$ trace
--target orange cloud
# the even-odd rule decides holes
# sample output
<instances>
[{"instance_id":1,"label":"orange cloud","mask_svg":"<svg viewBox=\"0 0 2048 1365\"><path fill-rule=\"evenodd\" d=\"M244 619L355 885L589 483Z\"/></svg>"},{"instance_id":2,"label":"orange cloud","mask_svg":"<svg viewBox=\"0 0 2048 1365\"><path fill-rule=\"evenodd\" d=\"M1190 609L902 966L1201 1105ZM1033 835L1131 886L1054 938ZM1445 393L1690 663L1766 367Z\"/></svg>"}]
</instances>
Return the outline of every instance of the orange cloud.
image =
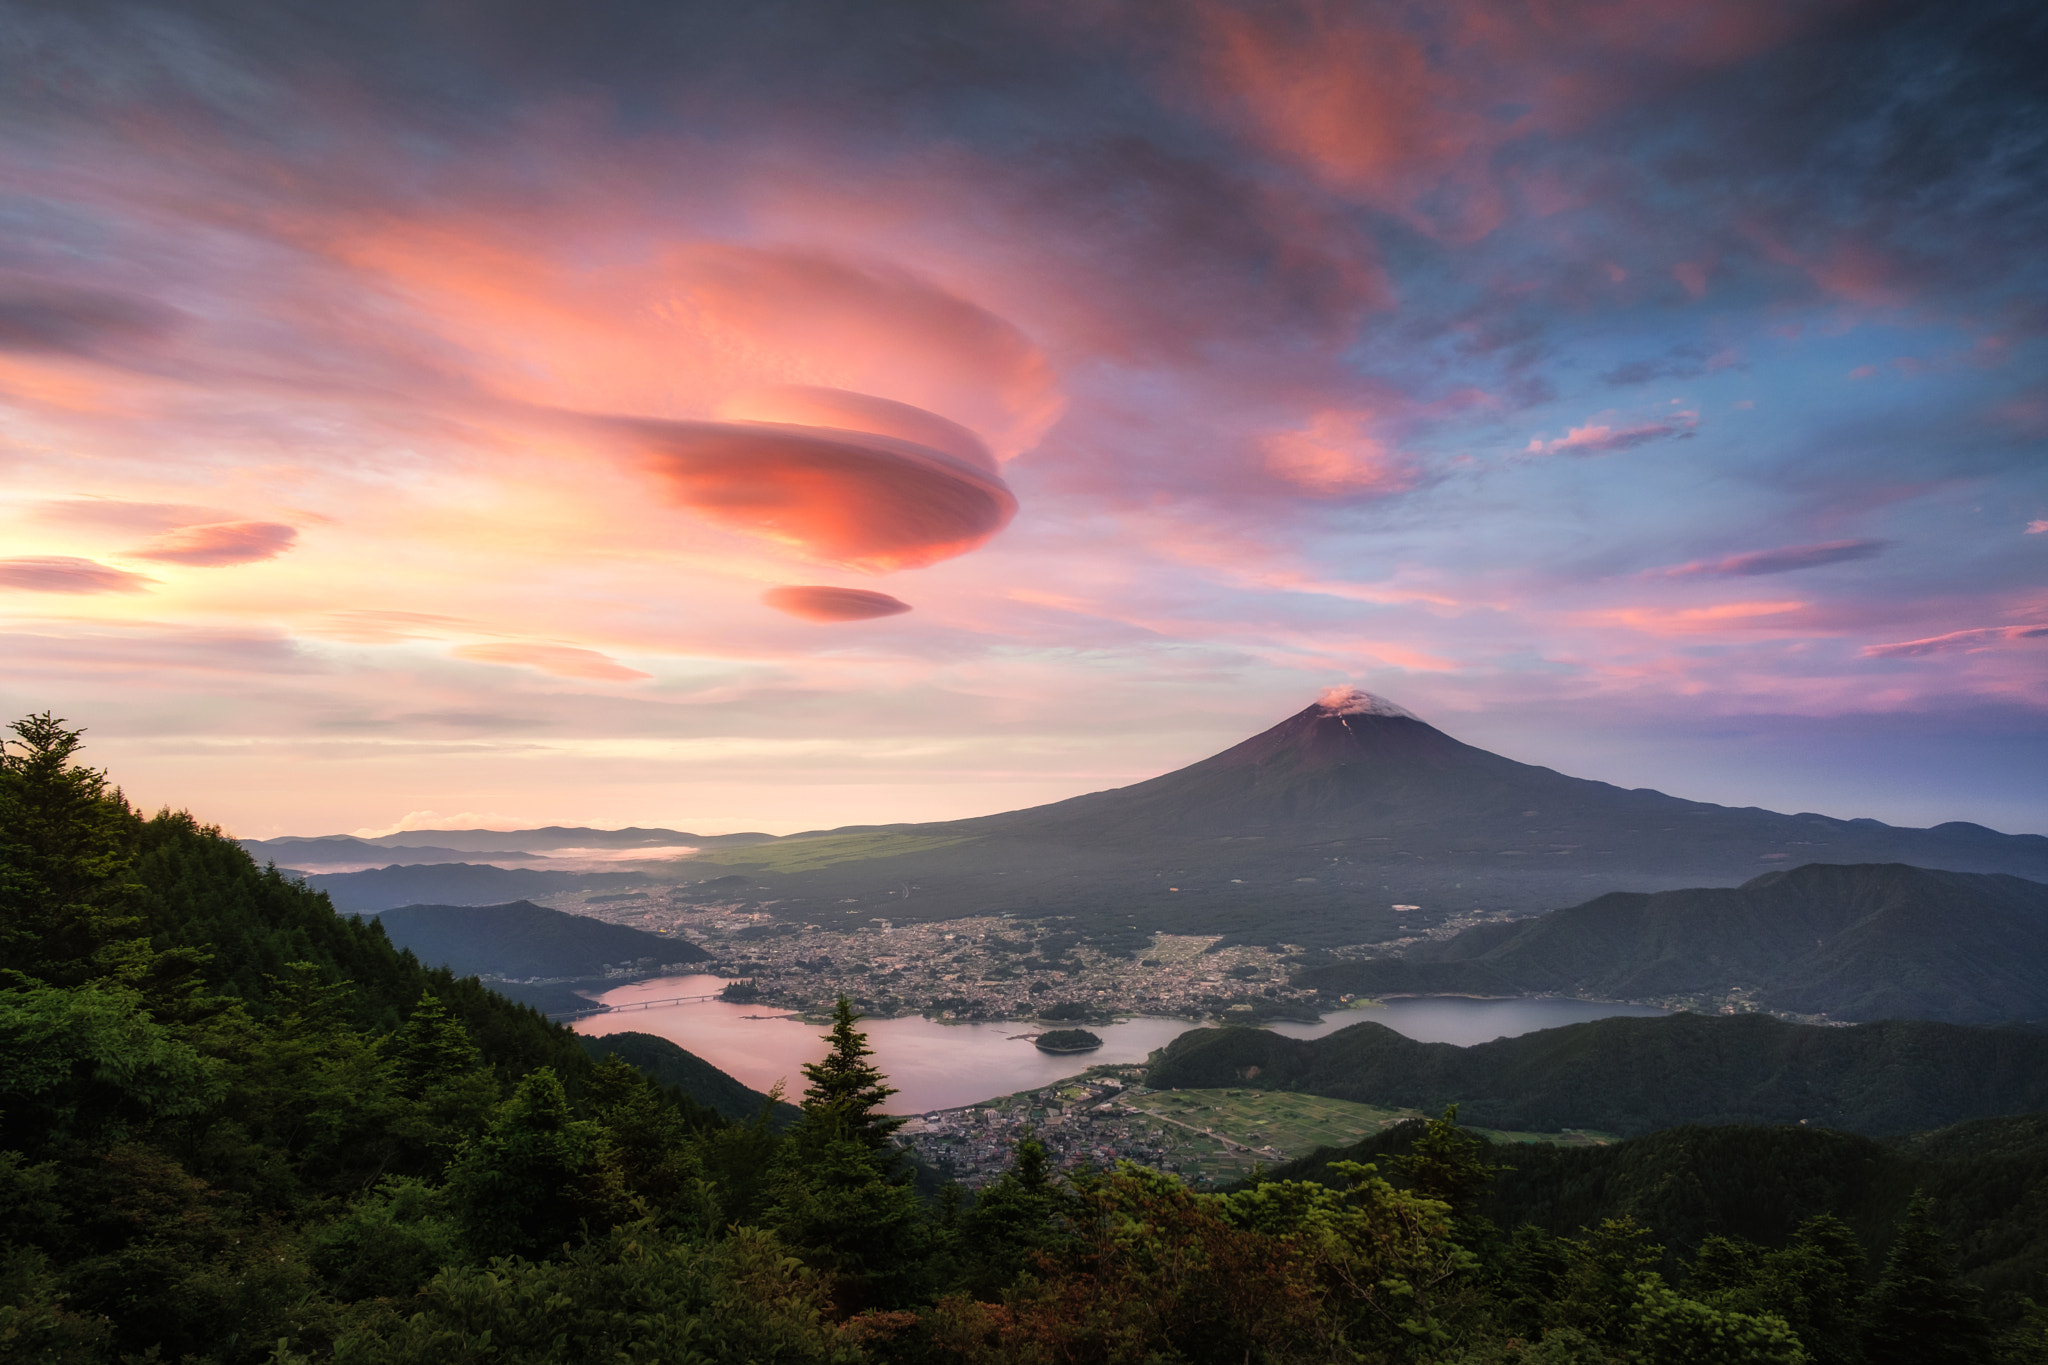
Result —
<instances>
[{"instance_id":1,"label":"orange cloud","mask_svg":"<svg viewBox=\"0 0 2048 1365\"><path fill-rule=\"evenodd\" d=\"M668 418L708 413L726 394L773 385L821 386L870 394L917 407L986 435L997 457L1004 460L1035 444L1062 409L1055 375L1043 352L1007 319L897 266L803 250L695 241L654 256L596 269L576 249L577 238L603 229L579 219L533 223L534 242L517 241L499 222L453 217L432 221L379 221L340 231L326 249L411 301L426 326L461 346L469 380L500 397L525 404ZM589 254L616 259L616 244Z\"/></svg>"},{"instance_id":2,"label":"orange cloud","mask_svg":"<svg viewBox=\"0 0 2048 1365\"><path fill-rule=\"evenodd\" d=\"M293 527L279 523L242 521L187 526L164 534L140 548L124 552L130 557L202 567L218 567L244 564L274 558L292 547L299 535Z\"/></svg>"},{"instance_id":3,"label":"orange cloud","mask_svg":"<svg viewBox=\"0 0 2048 1365\"><path fill-rule=\"evenodd\" d=\"M156 581L145 576L104 565L88 559L64 556L34 556L0 559L0 589L76 594L147 591L146 585Z\"/></svg>"},{"instance_id":4,"label":"orange cloud","mask_svg":"<svg viewBox=\"0 0 2048 1365\"><path fill-rule=\"evenodd\" d=\"M596 651L570 646L532 643L504 643L459 646L450 652L456 657L480 662L531 667L556 676L601 681L635 681L650 678L650 674L632 669Z\"/></svg>"},{"instance_id":5,"label":"orange cloud","mask_svg":"<svg viewBox=\"0 0 2048 1365\"><path fill-rule=\"evenodd\" d=\"M773 588L763 595L763 601L775 609L803 619L824 622L835 622L872 619L905 613L913 609L909 605L892 596L878 592L844 587L791 585Z\"/></svg>"}]
</instances>

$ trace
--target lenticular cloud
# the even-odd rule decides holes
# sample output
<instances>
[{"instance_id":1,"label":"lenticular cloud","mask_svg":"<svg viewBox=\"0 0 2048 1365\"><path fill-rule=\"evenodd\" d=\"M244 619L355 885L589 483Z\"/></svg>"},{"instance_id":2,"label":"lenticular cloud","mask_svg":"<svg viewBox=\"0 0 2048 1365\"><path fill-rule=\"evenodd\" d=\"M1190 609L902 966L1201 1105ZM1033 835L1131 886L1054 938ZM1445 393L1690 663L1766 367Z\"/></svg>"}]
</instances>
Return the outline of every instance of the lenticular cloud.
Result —
<instances>
[{"instance_id":1,"label":"lenticular cloud","mask_svg":"<svg viewBox=\"0 0 2048 1365\"><path fill-rule=\"evenodd\" d=\"M202 567L219 567L252 563L276 557L292 547L299 535L293 527L279 523L240 521L185 526L162 535L149 544L129 552L131 557Z\"/></svg>"},{"instance_id":2,"label":"lenticular cloud","mask_svg":"<svg viewBox=\"0 0 2048 1365\"><path fill-rule=\"evenodd\" d=\"M965 428L924 410L872 396L819 389L782 389L723 409L738 420L677 421L613 418L675 503L723 524L790 544L818 558L876 572L922 567L978 548L1009 522L1018 507L984 444Z\"/></svg>"},{"instance_id":3,"label":"lenticular cloud","mask_svg":"<svg viewBox=\"0 0 2048 1365\"><path fill-rule=\"evenodd\" d=\"M872 619L905 613L912 609L910 605L888 594L862 589L828 586L790 585L771 589L763 595L763 601L775 609L803 619L824 622L836 622Z\"/></svg>"}]
</instances>

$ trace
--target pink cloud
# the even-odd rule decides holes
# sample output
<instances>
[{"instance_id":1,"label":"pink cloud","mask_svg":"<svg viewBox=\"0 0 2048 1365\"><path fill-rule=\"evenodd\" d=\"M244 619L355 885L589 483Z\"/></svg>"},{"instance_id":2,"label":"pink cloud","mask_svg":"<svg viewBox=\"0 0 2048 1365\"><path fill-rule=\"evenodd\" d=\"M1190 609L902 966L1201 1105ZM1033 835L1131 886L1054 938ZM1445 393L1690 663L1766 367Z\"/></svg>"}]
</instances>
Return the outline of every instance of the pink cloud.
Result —
<instances>
[{"instance_id":1,"label":"pink cloud","mask_svg":"<svg viewBox=\"0 0 2048 1365\"><path fill-rule=\"evenodd\" d=\"M1611 622L1650 634L1671 636L1715 633L1731 629L1743 629L1759 624L1770 628L1779 624L1769 619L1804 610L1809 604L1803 601L1745 601L1695 608L1622 608L1590 613L1590 620Z\"/></svg>"},{"instance_id":2,"label":"pink cloud","mask_svg":"<svg viewBox=\"0 0 2048 1365\"><path fill-rule=\"evenodd\" d=\"M1734 555L1716 560L1704 560L1648 571L1642 576L1652 578L1760 576L1873 557L1884 552L1886 542L1871 540L1845 540L1812 545L1794 546Z\"/></svg>"},{"instance_id":3,"label":"pink cloud","mask_svg":"<svg viewBox=\"0 0 2048 1365\"><path fill-rule=\"evenodd\" d=\"M2039 534L2048 533L2048 519L2035 519L2028 524L2025 531L2026 534Z\"/></svg>"},{"instance_id":4,"label":"pink cloud","mask_svg":"<svg viewBox=\"0 0 2048 1365\"><path fill-rule=\"evenodd\" d=\"M125 552L131 557L201 567L221 567L256 562L276 557L291 548L299 535L295 528L280 523L241 521L188 526L166 533L142 547Z\"/></svg>"},{"instance_id":5,"label":"pink cloud","mask_svg":"<svg viewBox=\"0 0 2048 1365\"><path fill-rule=\"evenodd\" d=\"M1532 438L1523 453L1546 455L1564 453L1579 455L1594 455L1618 452L1663 439L1683 439L1691 437L1700 423L1697 412L1686 411L1673 414L1666 418L1619 427L1603 424L1592 424L1568 429L1565 436L1545 441L1540 437Z\"/></svg>"},{"instance_id":6,"label":"pink cloud","mask_svg":"<svg viewBox=\"0 0 2048 1365\"><path fill-rule=\"evenodd\" d=\"M822 559L876 572L921 567L977 549L1006 525L1016 513L1016 500L999 476L942 450L870 431L775 422L665 422L616 418L610 425L636 447L641 461L675 503L719 523L789 545Z\"/></svg>"},{"instance_id":7,"label":"pink cloud","mask_svg":"<svg viewBox=\"0 0 2048 1365\"><path fill-rule=\"evenodd\" d=\"M873 619L905 613L913 609L908 604L887 594L867 590L829 586L790 585L773 588L763 595L763 600L775 609L803 619L821 622L836 622Z\"/></svg>"},{"instance_id":8,"label":"pink cloud","mask_svg":"<svg viewBox=\"0 0 2048 1365\"><path fill-rule=\"evenodd\" d=\"M651 674L632 669L597 651L571 646L531 643L492 643L460 646L451 651L456 657L479 662L529 667L557 676L598 681L635 681L650 678Z\"/></svg>"},{"instance_id":9,"label":"pink cloud","mask_svg":"<svg viewBox=\"0 0 2048 1365\"><path fill-rule=\"evenodd\" d=\"M1868 646L1860 651L1862 657L1918 657L1954 651L1974 652L2021 640L2048 637L2048 624L2001 627L1988 627L1967 629L1917 640Z\"/></svg>"},{"instance_id":10,"label":"pink cloud","mask_svg":"<svg viewBox=\"0 0 2048 1365\"><path fill-rule=\"evenodd\" d=\"M0 588L67 594L83 594L147 591L146 585L157 581L146 576L104 565L92 560L65 556L33 556L0 560Z\"/></svg>"},{"instance_id":11,"label":"pink cloud","mask_svg":"<svg viewBox=\"0 0 2048 1365\"><path fill-rule=\"evenodd\" d=\"M1260 442L1268 471L1314 492L1331 495L1375 494L1385 496L1415 487L1421 475L1415 463L1366 431L1371 415L1329 410L1316 413L1305 429L1270 434Z\"/></svg>"}]
</instances>

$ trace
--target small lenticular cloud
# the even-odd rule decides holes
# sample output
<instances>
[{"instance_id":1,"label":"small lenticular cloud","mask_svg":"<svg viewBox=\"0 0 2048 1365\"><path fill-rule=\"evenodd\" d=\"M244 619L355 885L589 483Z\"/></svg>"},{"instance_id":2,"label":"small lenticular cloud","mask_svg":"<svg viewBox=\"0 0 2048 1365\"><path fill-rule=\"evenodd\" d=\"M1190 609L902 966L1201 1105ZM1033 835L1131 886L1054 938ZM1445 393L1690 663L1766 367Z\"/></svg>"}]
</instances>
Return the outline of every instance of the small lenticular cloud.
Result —
<instances>
[{"instance_id":1,"label":"small lenticular cloud","mask_svg":"<svg viewBox=\"0 0 2048 1365\"><path fill-rule=\"evenodd\" d=\"M279 523L240 521L185 526L162 535L142 547L127 552L131 557L198 567L224 567L272 559L294 546L298 533L293 527Z\"/></svg>"},{"instance_id":2,"label":"small lenticular cloud","mask_svg":"<svg viewBox=\"0 0 2048 1365\"><path fill-rule=\"evenodd\" d=\"M888 594L861 589L827 586L792 585L772 588L762 596L766 604L787 614L811 621L834 622L873 619L910 612L911 606Z\"/></svg>"},{"instance_id":3,"label":"small lenticular cloud","mask_svg":"<svg viewBox=\"0 0 2048 1365\"><path fill-rule=\"evenodd\" d=\"M2048 519L2038 519L2030 522L2026 528L2026 534L2039 534L2048 533Z\"/></svg>"},{"instance_id":4,"label":"small lenticular cloud","mask_svg":"<svg viewBox=\"0 0 2048 1365\"><path fill-rule=\"evenodd\" d=\"M145 576L98 563L92 560L65 556L38 556L0 559L0 588L54 593L81 594L147 591L147 585L156 581Z\"/></svg>"}]
</instances>

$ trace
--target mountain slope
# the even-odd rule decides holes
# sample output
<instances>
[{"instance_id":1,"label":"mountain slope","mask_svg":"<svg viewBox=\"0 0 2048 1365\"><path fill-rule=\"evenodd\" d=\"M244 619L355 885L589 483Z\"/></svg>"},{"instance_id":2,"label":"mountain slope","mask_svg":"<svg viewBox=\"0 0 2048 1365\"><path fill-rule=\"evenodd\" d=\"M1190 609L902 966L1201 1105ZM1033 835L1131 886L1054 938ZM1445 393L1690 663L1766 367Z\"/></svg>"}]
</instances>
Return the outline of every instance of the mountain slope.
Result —
<instances>
[{"instance_id":1,"label":"mountain slope","mask_svg":"<svg viewBox=\"0 0 2048 1365\"><path fill-rule=\"evenodd\" d=\"M1343 963L1306 970L1296 981L1330 993L1379 994L1426 991L1485 994L1565 994L1611 999L1721 999L1732 985L1749 988L1754 1003L1775 1010L1855 1021L1894 1017L1981 1023L2048 1017L2048 885L2009 876L1935 871L1896 864L1841 866L1815 864L1759 876L1736 888L1696 888L1650 894L1614 893L1525 921L1479 925L1445 941L1417 945L1401 959Z\"/></svg>"},{"instance_id":2,"label":"mountain slope","mask_svg":"<svg viewBox=\"0 0 2048 1365\"><path fill-rule=\"evenodd\" d=\"M640 1032L623 1032L579 1039L584 1049L595 1061L614 1054L663 1086L672 1086L693 1102L714 1111L731 1122L745 1124L757 1119L770 1097L749 1088L715 1066L668 1039ZM776 1128L784 1127L798 1115L797 1106L777 1100L771 1121Z\"/></svg>"},{"instance_id":3,"label":"mountain slope","mask_svg":"<svg viewBox=\"0 0 2048 1365\"><path fill-rule=\"evenodd\" d=\"M1688 1123L1805 1123L1881 1135L2048 1108L2048 1033L1895 1020L1847 1028L1801 1026L1761 1015L1718 1017L1680 1014L1662 1018L1613 1018L1531 1033L1468 1047L1416 1042L1375 1023L1359 1024L1319 1039L1299 1040L1252 1028L1202 1029L1179 1036L1150 1070L1148 1084L1160 1089L1247 1086L1434 1111L1458 1102L1461 1120L1483 1127L1544 1132L1576 1127L1630 1134Z\"/></svg>"},{"instance_id":4,"label":"mountain slope","mask_svg":"<svg viewBox=\"0 0 2048 1365\"><path fill-rule=\"evenodd\" d=\"M1084 924L1234 935L1256 941L1308 944L1391 940L1463 913L1530 915L1607 891L1650 891L1742 882L1775 865L1811 862L1904 862L1924 867L2048 879L2048 839L1956 823L1927 830L1894 828L1876 821L1718 806L1569 776L1468 746L1379 698L1341 688L1269 730L1189 767L1132 786L974 820L842 830L699 854L690 865L735 868L768 883L779 915L841 920L850 901L861 915L914 920L993 912L1074 916ZM831 857L806 865L799 857L807 843L830 838Z\"/></svg>"},{"instance_id":5,"label":"mountain slope","mask_svg":"<svg viewBox=\"0 0 2048 1365\"><path fill-rule=\"evenodd\" d=\"M658 966L703 961L710 955L692 942L520 902L484 906L412 905L372 916L396 946L410 950L423 963L448 966L459 976L492 976L514 979L600 976L607 966L650 959Z\"/></svg>"}]
</instances>

